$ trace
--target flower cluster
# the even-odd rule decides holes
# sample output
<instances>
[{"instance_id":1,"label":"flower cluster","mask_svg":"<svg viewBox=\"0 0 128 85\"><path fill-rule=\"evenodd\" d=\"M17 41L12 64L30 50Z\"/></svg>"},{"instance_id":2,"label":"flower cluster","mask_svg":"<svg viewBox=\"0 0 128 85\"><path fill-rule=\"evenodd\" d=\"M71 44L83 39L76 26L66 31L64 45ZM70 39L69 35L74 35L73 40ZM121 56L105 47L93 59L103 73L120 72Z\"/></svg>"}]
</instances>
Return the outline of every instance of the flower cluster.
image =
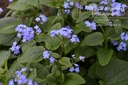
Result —
<instances>
[{"instance_id":1,"label":"flower cluster","mask_svg":"<svg viewBox=\"0 0 128 85\"><path fill-rule=\"evenodd\" d=\"M20 53L19 49L20 51L20 46L19 44L18 46L16 41L14 42L13 43L13 44L11 48L9 49L15 54L19 54Z\"/></svg>"},{"instance_id":2,"label":"flower cluster","mask_svg":"<svg viewBox=\"0 0 128 85\"><path fill-rule=\"evenodd\" d=\"M111 42L114 46L119 44L118 43L118 42L114 40L111 41Z\"/></svg>"},{"instance_id":3,"label":"flower cluster","mask_svg":"<svg viewBox=\"0 0 128 85\"><path fill-rule=\"evenodd\" d=\"M79 56L79 60L84 61L85 57L83 56Z\"/></svg>"},{"instance_id":4,"label":"flower cluster","mask_svg":"<svg viewBox=\"0 0 128 85\"><path fill-rule=\"evenodd\" d=\"M60 35L69 39L71 39L69 40L73 43L77 42L75 43L80 42L79 37L78 39L77 35L72 35L73 31L69 26L65 26L67 27L62 27L61 29L57 30L53 30L50 32L50 36L53 37L57 35Z\"/></svg>"},{"instance_id":5,"label":"flower cluster","mask_svg":"<svg viewBox=\"0 0 128 85\"><path fill-rule=\"evenodd\" d=\"M18 32L20 32L16 35L20 38L23 37L22 41L24 42L29 41L31 41L34 37L34 31L32 27L27 27L26 25L22 24L21 24L17 26L15 30Z\"/></svg>"},{"instance_id":6,"label":"flower cluster","mask_svg":"<svg viewBox=\"0 0 128 85\"><path fill-rule=\"evenodd\" d=\"M65 2L64 3L63 7L65 8L64 12L68 14L71 12L70 9L71 8L74 6L78 9L83 9L83 6L77 2L73 2L73 1L68 0Z\"/></svg>"},{"instance_id":7,"label":"flower cluster","mask_svg":"<svg viewBox=\"0 0 128 85\"><path fill-rule=\"evenodd\" d=\"M38 85L35 81L33 84L33 81L29 79L28 80L25 74L22 74L27 71L27 68L23 68L19 71L17 71L15 72L16 76L15 78L10 80L8 85L16 85L13 83L17 83L19 85L23 84L32 85Z\"/></svg>"},{"instance_id":8,"label":"flower cluster","mask_svg":"<svg viewBox=\"0 0 128 85\"><path fill-rule=\"evenodd\" d=\"M47 21L47 17L45 15L41 14L37 17L36 17L35 21L40 22L40 24L42 24Z\"/></svg>"},{"instance_id":9,"label":"flower cluster","mask_svg":"<svg viewBox=\"0 0 128 85\"><path fill-rule=\"evenodd\" d=\"M43 58L45 59L49 59L50 63L54 63L55 59L56 58L51 57L51 51L47 51L47 50L43 52Z\"/></svg>"},{"instance_id":10,"label":"flower cluster","mask_svg":"<svg viewBox=\"0 0 128 85\"><path fill-rule=\"evenodd\" d=\"M121 13L125 12L125 8L128 7L126 5L118 2L115 2L115 0L103 0L100 2L100 6L98 6L95 4L90 4L86 6L85 7L86 11L87 10L93 11L95 15L99 15L100 13L100 11L105 11L103 12L108 13L112 16L116 16L114 15L119 16L121 16Z\"/></svg>"},{"instance_id":11,"label":"flower cluster","mask_svg":"<svg viewBox=\"0 0 128 85\"><path fill-rule=\"evenodd\" d=\"M69 71L72 72L76 71L75 72L77 73L80 72L79 67L79 65L78 64L74 64L74 66L70 67Z\"/></svg>"},{"instance_id":12,"label":"flower cluster","mask_svg":"<svg viewBox=\"0 0 128 85\"><path fill-rule=\"evenodd\" d=\"M117 48L118 51L124 50L125 52L127 50L127 46L126 48L127 44L123 42L121 42Z\"/></svg>"},{"instance_id":13,"label":"flower cluster","mask_svg":"<svg viewBox=\"0 0 128 85\"><path fill-rule=\"evenodd\" d=\"M85 21L86 26L91 28L92 30L96 30L96 23L94 22Z\"/></svg>"},{"instance_id":14,"label":"flower cluster","mask_svg":"<svg viewBox=\"0 0 128 85\"><path fill-rule=\"evenodd\" d=\"M127 44L123 42L124 41L128 41L128 33L122 32L121 35L121 40L124 40L119 44L119 46L117 48L118 51L122 50L126 51L127 49Z\"/></svg>"},{"instance_id":15,"label":"flower cluster","mask_svg":"<svg viewBox=\"0 0 128 85\"><path fill-rule=\"evenodd\" d=\"M39 26L36 25L34 28L35 30L36 28L36 32L38 36L42 31L39 27Z\"/></svg>"},{"instance_id":16,"label":"flower cluster","mask_svg":"<svg viewBox=\"0 0 128 85\"><path fill-rule=\"evenodd\" d=\"M40 27L36 25L34 28L34 29L32 27L27 27L26 25L22 24L18 25L15 29L18 33L17 35L19 38L23 37L22 42L30 41L33 40L34 36L34 32L35 34L34 30L35 28L36 32L38 35L42 32L40 28L38 28Z\"/></svg>"}]
</instances>

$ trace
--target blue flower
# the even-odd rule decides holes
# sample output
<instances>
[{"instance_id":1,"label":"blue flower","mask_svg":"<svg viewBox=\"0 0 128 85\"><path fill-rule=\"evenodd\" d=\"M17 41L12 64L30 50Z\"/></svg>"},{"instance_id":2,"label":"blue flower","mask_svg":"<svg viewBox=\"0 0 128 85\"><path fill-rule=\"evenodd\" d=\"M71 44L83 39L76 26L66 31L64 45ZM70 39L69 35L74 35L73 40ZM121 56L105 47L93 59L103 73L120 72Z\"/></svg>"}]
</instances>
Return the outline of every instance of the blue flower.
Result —
<instances>
[{"instance_id":1,"label":"blue flower","mask_svg":"<svg viewBox=\"0 0 128 85\"><path fill-rule=\"evenodd\" d=\"M127 46L126 48L127 44L123 42L121 42L117 48L118 51L124 50L125 52L127 50Z\"/></svg>"},{"instance_id":2,"label":"blue flower","mask_svg":"<svg viewBox=\"0 0 128 85\"><path fill-rule=\"evenodd\" d=\"M4 9L0 8L0 13L4 11L2 10Z\"/></svg>"},{"instance_id":3,"label":"blue flower","mask_svg":"<svg viewBox=\"0 0 128 85\"><path fill-rule=\"evenodd\" d=\"M85 58L84 56L79 56L79 59L83 61Z\"/></svg>"},{"instance_id":4,"label":"blue flower","mask_svg":"<svg viewBox=\"0 0 128 85\"><path fill-rule=\"evenodd\" d=\"M85 23L87 27L91 27L92 30L96 30L96 23L94 22L90 23L92 22L86 21L85 22Z\"/></svg>"},{"instance_id":5,"label":"blue flower","mask_svg":"<svg viewBox=\"0 0 128 85\"><path fill-rule=\"evenodd\" d=\"M64 8L70 8L70 7L68 2L64 2L64 6L63 4Z\"/></svg>"},{"instance_id":6,"label":"blue flower","mask_svg":"<svg viewBox=\"0 0 128 85\"><path fill-rule=\"evenodd\" d=\"M13 43L13 44L11 48L9 49L15 54L19 54L20 53L19 49L20 51L20 46L19 44L18 46L16 41L14 42Z\"/></svg>"},{"instance_id":7,"label":"blue flower","mask_svg":"<svg viewBox=\"0 0 128 85\"><path fill-rule=\"evenodd\" d=\"M70 67L69 71L72 72L76 71L75 72L77 73L80 72L79 67L79 65L78 64L74 64L74 67Z\"/></svg>"},{"instance_id":8,"label":"blue flower","mask_svg":"<svg viewBox=\"0 0 128 85\"><path fill-rule=\"evenodd\" d=\"M50 63L54 63L55 59L52 57L49 58Z\"/></svg>"},{"instance_id":9,"label":"blue flower","mask_svg":"<svg viewBox=\"0 0 128 85\"><path fill-rule=\"evenodd\" d=\"M28 80L28 81L27 85L33 85L33 81L32 80Z\"/></svg>"},{"instance_id":10,"label":"blue flower","mask_svg":"<svg viewBox=\"0 0 128 85\"><path fill-rule=\"evenodd\" d=\"M40 27L36 25L34 28L36 29L36 31L37 35L38 35L43 31L39 28Z\"/></svg>"},{"instance_id":11,"label":"blue flower","mask_svg":"<svg viewBox=\"0 0 128 85\"><path fill-rule=\"evenodd\" d=\"M8 85L14 85L14 82L12 78L11 80L10 80Z\"/></svg>"},{"instance_id":12,"label":"blue flower","mask_svg":"<svg viewBox=\"0 0 128 85\"><path fill-rule=\"evenodd\" d=\"M73 43L75 43L80 42L79 37L78 39L77 35L72 35L71 39L69 40Z\"/></svg>"},{"instance_id":13,"label":"blue flower","mask_svg":"<svg viewBox=\"0 0 128 85\"><path fill-rule=\"evenodd\" d=\"M43 53L43 57L44 59L48 59L50 56L51 51L44 51Z\"/></svg>"}]
</instances>

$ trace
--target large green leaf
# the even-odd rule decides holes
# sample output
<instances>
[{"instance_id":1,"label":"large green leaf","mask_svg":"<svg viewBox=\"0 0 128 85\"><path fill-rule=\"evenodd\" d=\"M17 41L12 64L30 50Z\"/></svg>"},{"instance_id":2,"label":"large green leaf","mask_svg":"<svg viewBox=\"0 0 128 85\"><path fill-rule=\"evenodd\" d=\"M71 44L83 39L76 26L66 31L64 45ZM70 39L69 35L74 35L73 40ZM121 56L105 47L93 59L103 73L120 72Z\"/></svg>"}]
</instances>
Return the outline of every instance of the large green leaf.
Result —
<instances>
[{"instance_id":1,"label":"large green leaf","mask_svg":"<svg viewBox=\"0 0 128 85\"><path fill-rule=\"evenodd\" d=\"M38 7L38 0L18 0L18 1L11 3L8 7L9 9L18 10L23 11L21 10L26 10L33 6Z\"/></svg>"},{"instance_id":2,"label":"large green leaf","mask_svg":"<svg viewBox=\"0 0 128 85\"><path fill-rule=\"evenodd\" d=\"M113 50L112 49L108 50L104 48L100 48L102 49L98 49L97 54L98 59L100 64L103 66L107 65L109 62L113 54Z\"/></svg>"},{"instance_id":3,"label":"large green leaf","mask_svg":"<svg viewBox=\"0 0 128 85\"><path fill-rule=\"evenodd\" d=\"M0 61L1 59L0 64L0 68L8 58L10 56L10 52L8 51L0 51Z\"/></svg>"},{"instance_id":4,"label":"large green leaf","mask_svg":"<svg viewBox=\"0 0 128 85\"><path fill-rule=\"evenodd\" d=\"M75 29L75 33L77 33L77 31L80 32L78 30L86 32L91 32L92 30L88 27L86 26L84 22L81 22L77 24L76 25L77 28Z\"/></svg>"},{"instance_id":5,"label":"large green leaf","mask_svg":"<svg viewBox=\"0 0 128 85\"><path fill-rule=\"evenodd\" d=\"M90 46L101 45L103 43L104 39L103 34L100 32L97 32L90 34L84 38L84 40L82 42L81 46L88 45L86 46Z\"/></svg>"},{"instance_id":6,"label":"large green leaf","mask_svg":"<svg viewBox=\"0 0 128 85\"><path fill-rule=\"evenodd\" d=\"M76 85L85 84L86 83L84 79L79 75L75 73L68 73L65 77L65 79L63 83L60 85Z\"/></svg>"},{"instance_id":7,"label":"large green leaf","mask_svg":"<svg viewBox=\"0 0 128 85\"><path fill-rule=\"evenodd\" d=\"M103 81L101 82L104 82L104 85L127 85L128 83L128 74L127 76L128 70L128 62L122 61L123 60L114 59L110 61L110 63L105 66L101 66L101 65L97 63L98 64L94 64L95 66L92 65L91 69L89 70L89 74L94 75L96 75L95 78L98 78Z\"/></svg>"},{"instance_id":8,"label":"large green leaf","mask_svg":"<svg viewBox=\"0 0 128 85\"><path fill-rule=\"evenodd\" d=\"M62 57L59 61L59 63L68 67L71 67L72 65L69 58L65 57Z\"/></svg>"},{"instance_id":9,"label":"large green leaf","mask_svg":"<svg viewBox=\"0 0 128 85\"><path fill-rule=\"evenodd\" d=\"M56 37L48 37L50 38L46 39L45 44L46 44L46 48L50 50L56 50L61 44L61 40Z\"/></svg>"},{"instance_id":10,"label":"large green leaf","mask_svg":"<svg viewBox=\"0 0 128 85\"><path fill-rule=\"evenodd\" d=\"M98 15L94 18L94 22L101 24L109 25L109 21L106 15L104 14L100 15Z\"/></svg>"},{"instance_id":11,"label":"large green leaf","mask_svg":"<svg viewBox=\"0 0 128 85\"><path fill-rule=\"evenodd\" d=\"M113 25L115 29L116 34L117 33L121 33L122 31L121 24L121 20L119 19L115 19Z\"/></svg>"},{"instance_id":12,"label":"large green leaf","mask_svg":"<svg viewBox=\"0 0 128 85\"><path fill-rule=\"evenodd\" d=\"M47 75L47 78L46 78L48 85L57 85L57 79L51 74Z\"/></svg>"},{"instance_id":13,"label":"large green leaf","mask_svg":"<svg viewBox=\"0 0 128 85\"><path fill-rule=\"evenodd\" d=\"M90 10L89 12L84 12L80 13L79 17L78 18L76 21L76 23L80 22L88 18L89 18L89 17L91 14Z\"/></svg>"},{"instance_id":14,"label":"large green leaf","mask_svg":"<svg viewBox=\"0 0 128 85\"><path fill-rule=\"evenodd\" d=\"M128 20L126 19L127 20L123 20L125 19L121 20L121 27L127 29L128 29Z\"/></svg>"},{"instance_id":15,"label":"large green leaf","mask_svg":"<svg viewBox=\"0 0 128 85\"><path fill-rule=\"evenodd\" d=\"M49 32L49 33L53 30L59 30L61 27L61 23L57 23L53 26L52 27Z\"/></svg>"},{"instance_id":16,"label":"large green leaf","mask_svg":"<svg viewBox=\"0 0 128 85\"><path fill-rule=\"evenodd\" d=\"M80 56L81 55L85 57L86 58L88 58L96 54L96 50L94 48L90 47L86 46L88 47L85 46L81 46L83 47L78 47L75 52L76 56Z\"/></svg>"},{"instance_id":17,"label":"large green leaf","mask_svg":"<svg viewBox=\"0 0 128 85\"><path fill-rule=\"evenodd\" d=\"M45 69L47 68L42 65L43 64L36 63L30 63L30 67L33 68L37 69L36 70L37 76L37 78L44 79L46 79L46 76L50 73L48 69Z\"/></svg>"},{"instance_id":18,"label":"large green leaf","mask_svg":"<svg viewBox=\"0 0 128 85\"><path fill-rule=\"evenodd\" d=\"M110 27L108 29L107 27L105 31L106 33L107 37L108 35L108 39L115 40L116 40L120 39L120 34L122 33L116 33L114 28Z\"/></svg>"},{"instance_id":19,"label":"large green leaf","mask_svg":"<svg viewBox=\"0 0 128 85\"><path fill-rule=\"evenodd\" d=\"M77 8L74 8L71 14L72 18L75 20L77 20L79 18L80 10L79 12Z\"/></svg>"},{"instance_id":20,"label":"large green leaf","mask_svg":"<svg viewBox=\"0 0 128 85\"><path fill-rule=\"evenodd\" d=\"M0 37L1 35L0 40L0 44L7 46L11 46L14 41L18 41L19 39L17 36L15 29L15 28L19 23L20 25L20 20L16 18L11 17L8 17L0 19Z\"/></svg>"},{"instance_id":21,"label":"large green leaf","mask_svg":"<svg viewBox=\"0 0 128 85\"><path fill-rule=\"evenodd\" d=\"M45 50L42 46L38 46L36 47L30 47L18 60L19 63L34 62L38 62L38 61L43 59L42 55L41 57L43 51Z\"/></svg>"},{"instance_id":22,"label":"large green leaf","mask_svg":"<svg viewBox=\"0 0 128 85\"><path fill-rule=\"evenodd\" d=\"M47 6L54 7L56 6L58 2L54 0L39 0L39 3L42 4L43 4Z\"/></svg>"}]
</instances>

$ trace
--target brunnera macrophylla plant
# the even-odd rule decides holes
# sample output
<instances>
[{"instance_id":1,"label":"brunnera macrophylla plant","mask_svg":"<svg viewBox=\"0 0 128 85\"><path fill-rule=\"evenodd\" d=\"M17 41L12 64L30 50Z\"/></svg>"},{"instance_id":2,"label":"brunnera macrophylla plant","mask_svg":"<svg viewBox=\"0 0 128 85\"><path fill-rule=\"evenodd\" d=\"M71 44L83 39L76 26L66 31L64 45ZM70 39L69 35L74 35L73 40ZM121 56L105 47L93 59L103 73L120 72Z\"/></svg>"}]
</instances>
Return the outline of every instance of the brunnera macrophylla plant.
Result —
<instances>
[{"instance_id":1,"label":"brunnera macrophylla plant","mask_svg":"<svg viewBox=\"0 0 128 85\"><path fill-rule=\"evenodd\" d=\"M9 12L5 16L5 17L0 19L0 66L0 84L5 85L127 85L128 75L127 76L128 70L127 56L128 34L128 26L127 7L128 3L124 1L118 0L9 0ZM2 13L4 9L0 8L0 13Z\"/></svg>"}]
</instances>

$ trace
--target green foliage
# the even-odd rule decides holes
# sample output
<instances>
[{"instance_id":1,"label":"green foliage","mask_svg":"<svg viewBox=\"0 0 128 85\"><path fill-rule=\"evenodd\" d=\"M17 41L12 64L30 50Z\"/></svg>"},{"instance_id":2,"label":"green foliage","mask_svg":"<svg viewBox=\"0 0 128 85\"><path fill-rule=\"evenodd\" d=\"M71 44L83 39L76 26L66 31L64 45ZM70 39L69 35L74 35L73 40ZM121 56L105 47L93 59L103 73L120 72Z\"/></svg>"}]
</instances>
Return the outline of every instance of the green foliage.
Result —
<instances>
[{"instance_id":1,"label":"green foliage","mask_svg":"<svg viewBox=\"0 0 128 85\"><path fill-rule=\"evenodd\" d=\"M85 82L85 80L79 75L75 73L68 73L65 77L65 79L63 83L61 84L64 85L75 85L84 84Z\"/></svg>"},{"instance_id":2,"label":"green foliage","mask_svg":"<svg viewBox=\"0 0 128 85\"><path fill-rule=\"evenodd\" d=\"M103 66L107 65L109 62L113 54L113 50L112 49L108 50L103 48L99 49L98 48L97 55L98 59L100 64Z\"/></svg>"},{"instance_id":3,"label":"green foliage","mask_svg":"<svg viewBox=\"0 0 128 85\"><path fill-rule=\"evenodd\" d=\"M23 79L19 77L23 74L29 80L33 80L33 83L37 83L40 85L128 85L128 75L127 77L128 69L128 60L127 56L128 36L128 21L127 12L120 7L121 16L116 15L112 15L111 11L112 9L110 5L113 3L110 1L104 6L103 10L95 9L102 5L100 2L103 0L15 0L7 6L10 10L5 17L0 19L0 85L9 85L10 79L15 80L15 84L17 84L18 79ZM124 1L118 0L118 4L119 2L128 4ZM19 25L21 26L25 25L24 27L20 27L16 29ZM18 75L19 70L21 72L19 76ZM22 85L27 85L28 81L27 82ZM125 6L124 4L120 6ZM89 8L86 6L91 6ZM106 7L108 7L108 12ZM112 25L109 23L112 22ZM27 70L24 69L27 68Z\"/></svg>"},{"instance_id":4,"label":"green foliage","mask_svg":"<svg viewBox=\"0 0 128 85\"><path fill-rule=\"evenodd\" d=\"M100 32L96 32L91 34L90 34L84 38L84 40L82 42L81 46L88 45L86 46L90 46L101 45L104 40L103 34Z\"/></svg>"},{"instance_id":5,"label":"green foliage","mask_svg":"<svg viewBox=\"0 0 128 85\"><path fill-rule=\"evenodd\" d=\"M102 85L123 85L121 84L126 85L127 85L127 81L128 77L126 74L127 74L127 69L128 63L124 61L116 59L114 59L110 61L110 63L105 66L101 66L101 65L97 63L92 66L89 71L89 76L93 78L96 77L94 78L98 78L101 80L104 80L99 82L103 84L100 85L104 84Z\"/></svg>"}]
</instances>

